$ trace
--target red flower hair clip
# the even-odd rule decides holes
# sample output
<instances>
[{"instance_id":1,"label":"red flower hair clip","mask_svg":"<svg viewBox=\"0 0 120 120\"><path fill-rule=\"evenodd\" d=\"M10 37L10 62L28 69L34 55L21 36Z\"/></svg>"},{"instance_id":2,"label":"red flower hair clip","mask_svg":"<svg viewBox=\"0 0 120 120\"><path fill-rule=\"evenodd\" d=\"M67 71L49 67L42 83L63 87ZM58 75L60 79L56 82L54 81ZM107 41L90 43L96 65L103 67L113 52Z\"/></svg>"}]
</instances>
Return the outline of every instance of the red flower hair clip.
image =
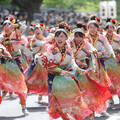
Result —
<instances>
[{"instance_id":1,"label":"red flower hair clip","mask_svg":"<svg viewBox=\"0 0 120 120\"><path fill-rule=\"evenodd\" d=\"M15 23L15 19L12 17L10 17L10 21L14 24Z\"/></svg>"},{"instance_id":2,"label":"red flower hair clip","mask_svg":"<svg viewBox=\"0 0 120 120\"><path fill-rule=\"evenodd\" d=\"M72 29L68 26L66 26L66 29L70 31Z\"/></svg>"},{"instance_id":3,"label":"red flower hair clip","mask_svg":"<svg viewBox=\"0 0 120 120\"><path fill-rule=\"evenodd\" d=\"M112 19L111 21L115 26L117 23L118 22L114 19Z\"/></svg>"},{"instance_id":4,"label":"red flower hair clip","mask_svg":"<svg viewBox=\"0 0 120 120\"><path fill-rule=\"evenodd\" d=\"M40 27L41 25L43 30L45 29L45 24L44 23L40 23Z\"/></svg>"},{"instance_id":5,"label":"red flower hair clip","mask_svg":"<svg viewBox=\"0 0 120 120\"><path fill-rule=\"evenodd\" d=\"M67 31L68 35L72 34L71 33L71 28L68 26L65 27L65 28Z\"/></svg>"},{"instance_id":6,"label":"red flower hair clip","mask_svg":"<svg viewBox=\"0 0 120 120\"><path fill-rule=\"evenodd\" d=\"M98 17L96 17L96 21L97 20L100 25L102 21L99 17Z\"/></svg>"},{"instance_id":7,"label":"red flower hair clip","mask_svg":"<svg viewBox=\"0 0 120 120\"><path fill-rule=\"evenodd\" d=\"M85 33L89 32L87 30L87 25L83 25L84 31Z\"/></svg>"}]
</instances>

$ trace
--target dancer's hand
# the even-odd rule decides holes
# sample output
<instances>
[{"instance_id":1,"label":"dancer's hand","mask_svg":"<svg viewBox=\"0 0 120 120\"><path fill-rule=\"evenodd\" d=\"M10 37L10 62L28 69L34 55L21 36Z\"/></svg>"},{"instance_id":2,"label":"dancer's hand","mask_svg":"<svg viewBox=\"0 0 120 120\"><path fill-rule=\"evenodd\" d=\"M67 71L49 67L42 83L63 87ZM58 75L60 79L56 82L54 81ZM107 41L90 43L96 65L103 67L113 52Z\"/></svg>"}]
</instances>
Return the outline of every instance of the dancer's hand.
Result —
<instances>
[{"instance_id":1,"label":"dancer's hand","mask_svg":"<svg viewBox=\"0 0 120 120\"><path fill-rule=\"evenodd\" d=\"M82 70L81 69L80 74L83 75L87 74L87 70Z\"/></svg>"},{"instance_id":2,"label":"dancer's hand","mask_svg":"<svg viewBox=\"0 0 120 120\"><path fill-rule=\"evenodd\" d=\"M102 55L102 53L100 52L98 52L98 57L101 57Z\"/></svg>"},{"instance_id":3,"label":"dancer's hand","mask_svg":"<svg viewBox=\"0 0 120 120\"><path fill-rule=\"evenodd\" d=\"M70 74L70 72L63 70L61 71L61 75L69 76Z\"/></svg>"},{"instance_id":4,"label":"dancer's hand","mask_svg":"<svg viewBox=\"0 0 120 120\"><path fill-rule=\"evenodd\" d=\"M82 65L83 63L78 59L76 59L76 64L78 65Z\"/></svg>"},{"instance_id":5,"label":"dancer's hand","mask_svg":"<svg viewBox=\"0 0 120 120\"><path fill-rule=\"evenodd\" d=\"M81 69L79 68L75 71L78 73L80 73L80 75L84 75L87 74L87 70Z\"/></svg>"}]
</instances>

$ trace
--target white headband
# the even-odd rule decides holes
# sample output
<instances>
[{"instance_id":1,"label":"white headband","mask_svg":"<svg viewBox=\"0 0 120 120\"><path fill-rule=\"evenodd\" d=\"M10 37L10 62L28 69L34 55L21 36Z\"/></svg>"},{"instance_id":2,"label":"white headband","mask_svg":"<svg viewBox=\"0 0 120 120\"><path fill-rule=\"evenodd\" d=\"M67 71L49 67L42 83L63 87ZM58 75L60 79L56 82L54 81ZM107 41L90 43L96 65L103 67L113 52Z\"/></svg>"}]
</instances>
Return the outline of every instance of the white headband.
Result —
<instances>
[{"instance_id":1,"label":"white headband","mask_svg":"<svg viewBox=\"0 0 120 120\"><path fill-rule=\"evenodd\" d=\"M34 30L34 26L31 26L28 28Z\"/></svg>"},{"instance_id":2,"label":"white headband","mask_svg":"<svg viewBox=\"0 0 120 120\"><path fill-rule=\"evenodd\" d=\"M42 29L41 25L38 24L34 27L40 29L41 31Z\"/></svg>"},{"instance_id":3,"label":"white headband","mask_svg":"<svg viewBox=\"0 0 120 120\"><path fill-rule=\"evenodd\" d=\"M120 25L119 27L118 25L117 30L120 29Z\"/></svg>"},{"instance_id":4,"label":"white headband","mask_svg":"<svg viewBox=\"0 0 120 120\"><path fill-rule=\"evenodd\" d=\"M111 22L107 22L105 26L105 28L110 25L114 27L113 23Z\"/></svg>"},{"instance_id":5,"label":"white headband","mask_svg":"<svg viewBox=\"0 0 120 120\"><path fill-rule=\"evenodd\" d=\"M87 26L89 27L89 25L94 23L98 25L99 27L99 23L95 20L91 20L89 21Z\"/></svg>"},{"instance_id":6,"label":"white headband","mask_svg":"<svg viewBox=\"0 0 120 120\"><path fill-rule=\"evenodd\" d=\"M10 23L11 24L10 20L5 20L3 24L4 25L6 23Z\"/></svg>"},{"instance_id":7,"label":"white headband","mask_svg":"<svg viewBox=\"0 0 120 120\"><path fill-rule=\"evenodd\" d=\"M60 31L64 32L68 37L68 35L65 29L61 28L57 29L55 33L59 31Z\"/></svg>"},{"instance_id":8,"label":"white headband","mask_svg":"<svg viewBox=\"0 0 120 120\"><path fill-rule=\"evenodd\" d=\"M74 34L78 32L85 34L83 29L81 28L77 28L73 30L73 32Z\"/></svg>"}]
</instances>

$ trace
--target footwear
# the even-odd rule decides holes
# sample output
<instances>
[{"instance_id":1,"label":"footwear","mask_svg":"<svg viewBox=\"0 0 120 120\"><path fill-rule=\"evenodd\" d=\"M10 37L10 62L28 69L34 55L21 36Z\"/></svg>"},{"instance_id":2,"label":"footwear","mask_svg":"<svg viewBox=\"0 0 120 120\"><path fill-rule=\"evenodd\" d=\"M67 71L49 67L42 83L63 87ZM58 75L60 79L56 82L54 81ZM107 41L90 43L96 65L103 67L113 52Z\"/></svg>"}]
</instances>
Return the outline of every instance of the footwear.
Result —
<instances>
[{"instance_id":1,"label":"footwear","mask_svg":"<svg viewBox=\"0 0 120 120\"><path fill-rule=\"evenodd\" d=\"M38 103L41 103L42 101L42 96L38 96Z\"/></svg>"},{"instance_id":2,"label":"footwear","mask_svg":"<svg viewBox=\"0 0 120 120\"><path fill-rule=\"evenodd\" d=\"M25 116L29 115L29 113L26 107L27 106L22 106L22 111Z\"/></svg>"},{"instance_id":3,"label":"footwear","mask_svg":"<svg viewBox=\"0 0 120 120\"><path fill-rule=\"evenodd\" d=\"M9 94L9 98L12 99L14 98L13 94Z\"/></svg>"},{"instance_id":4,"label":"footwear","mask_svg":"<svg viewBox=\"0 0 120 120\"><path fill-rule=\"evenodd\" d=\"M6 97L7 93L5 90L2 90L2 99L4 99Z\"/></svg>"},{"instance_id":5,"label":"footwear","mask_svg":"<svg viewBox=\"0 0 120 120\"><path fill-rule=\"evenodd\" d=\"M115 104L114 103L113 99L109 100L108 110L110 108L113 108L111 107Z\"/></svg>"},{"instance_id":6,"label":"footwear","mask_svg":"<svg viewBox=\"0 0 120 120\"><path fill-rule=\"evenodd\" d=\"M93 118L89 118L89 120L96 120Z\"/></svg>"},{"instance_id":7,"label":"footwear","mask_svg":"<svg viewBox=\"0 0 120 120\"><path fill-rule=\"evenodd\" d=\"M110 115L110 114L106 112L102 112L104 113L101 113L101 116L105 117L109 117Z\"/></svg>"}]
</instances>

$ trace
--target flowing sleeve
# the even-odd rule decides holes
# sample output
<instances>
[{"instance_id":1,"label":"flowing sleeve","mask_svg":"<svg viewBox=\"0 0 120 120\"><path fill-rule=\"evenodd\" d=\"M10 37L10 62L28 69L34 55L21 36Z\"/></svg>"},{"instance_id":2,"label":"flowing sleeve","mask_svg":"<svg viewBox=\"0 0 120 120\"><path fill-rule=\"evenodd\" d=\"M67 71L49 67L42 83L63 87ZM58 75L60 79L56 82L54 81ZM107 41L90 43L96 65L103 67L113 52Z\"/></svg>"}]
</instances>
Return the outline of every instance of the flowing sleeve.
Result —
<instances>
[{"instance_id":1,"label":"flowing sleeve","mask_svg":"<svg viewBox=\"0 0 120 120\"><path fill-rule=\"evenodd\" d=\"M85 41L85 48L89 55L90 52L90 54L94 54L98 51L97 50L96 48L91 45L93 44L88 43L90 42Z\"/></svg>"},{"instance_id":2,"label":"flowing sleeve","mask_svg":"<svg viewBox=\"0 0 120 120\"><path fill-rule=\"evenodd\" d=\"M35 45L39 46L43 46L48 42L46 41L42 41L36 40L34 43L34 39L32 45L34 46Z\"/></svg>"},{"instance_id":3,"label":"flowing sleeve","mask_svg":"<svg viewBox=\"0 0 120 120\"><path fill-rule=\"evenodd\" d=\"M105 49L106 49L108 56L108 57L113 56L115 59L115 55L111 45L110 45L105 36L102 36L103 41Z\"/></svg>"},{"instance_id":4,"label":"flowing sleeve","mask_svg":"<svg viewBox=\"0 0 120 120\"><path fill-rule=\"evenodd\" d=\"M2 43L3 39L2 33L0 36L0 45Z\"/></svg>"},{"instance_id":5,"label":"flowing sleeve","mask_svg":"<svg viewBox=\"0 0 120 120\"><path fill-rule=\"evenodd\" d=\"M61 74L62 69L58 67L55 60L54 61L54 57L51 51L49 50L44 53L39 53L35 55L35 62L37 62L43 67L47 69L48 73L57 74Z\"/></svg>"},{"instance_id":6,"label":"flowing sleeve","mask_svg":"<svg viewBox=\"0 0 120 120\"><path fill-rule=\"evenodd\" d=\"M77 72L75 71L79 68L75 61L75 57L74 59L73 54L72 52L70 64L74 72Z\"/></svg>"},{"instance_id":7,"label":"flowing sleeve","mask_svg":"<svg viewBox=\"0 0 120 120\"><path fill-rule=\"evenodd\" d=\"M71 57L70 64L72 68L72 70L76 73L78 73L79 71L79 73L83 71L80 67L79 69L79 66L76 64L74 56L72 50L71 51Z\"/></svg>"},{"instance_id":8,"label":"flowing sleeve","mask_svg":"<svg viewBox=\"0 0 120 120\"><path fill-rule=\"evenodd\" d=\"M11 55L10 54L2 44L0 44L0 54L4 55L9 58L11 58Z\"/></svg>"}]
</instances>

